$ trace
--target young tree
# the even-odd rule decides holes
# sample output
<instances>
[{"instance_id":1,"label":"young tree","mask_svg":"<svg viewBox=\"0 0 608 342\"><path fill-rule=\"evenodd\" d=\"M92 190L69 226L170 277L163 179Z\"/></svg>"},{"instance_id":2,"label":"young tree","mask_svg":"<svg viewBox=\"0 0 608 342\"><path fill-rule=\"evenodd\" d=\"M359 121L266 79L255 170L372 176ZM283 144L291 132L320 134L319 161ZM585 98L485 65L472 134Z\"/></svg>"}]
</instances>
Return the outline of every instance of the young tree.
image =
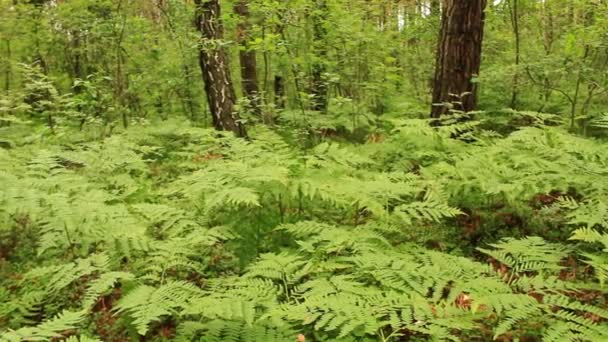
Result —
<instances>
[{"instance_id":1,"label":"young tree","mask_svg":"<svg viewBox=\"0 0 608 342\"><path fill-rule=\"evenodd\" d=\"M246 131L235 110L236 97L230 74L228 55L222 46L223 30L219 0L195 0L196 8L195 23L202 36L202 44L199 54L199 60L207 98L214 126L218 130L229 130L240 136L246 136Z\"/></svg>"},{"instance_id":2,"label":"young tree","mask_svg":"<svg viewBox=\"0 0 608 342\"><path fill-rule=\"evenodd\" d=\"M237 27L237 40L240 46L239 56L242 85L244 94L249 100L253 112L257 114L261 114L260 101L261 100L259 92L258 81L257 68L256 51L251 48L249 43L250 17L249 5L247 0L239 0L234 7L235 13L240 17Z\"/></svg>"},{"instance_id":3,"label":"young tree","mask_svg":"<svg viewBox=\"0 0 608 342\"><path fill-rule=\"evenodd\" d=\"M442 21L437 51L431 113L431 117L436 118L448 112L451 104L457 104L456 109L467 111L475 110L477 104L475 83L473 79L479 73L484 21L484 12L487 0L444 0L442 8Z\"/></svg>"},{"instance_id":4,"label":"young tree","mask_svg":"<svg viewBox=\"0 0 608 342\"><path fill-rule=\"evenodd\" d=\"M519 69L521 57L521 41L519 25L519 0L509 0L507 4L509 8L513 33L515 49L514 63L515 69L513 76L512 91L512 95L510 105L511 109L516 109L517 104L518 100L519 90Z\"/></svg>"},{"instance_id":5,"label":"young tree","mask_svg":"<svg viewBox=\"0 0 608 342\"><path fill-rule=\"evenodd\" d=\"M312 15L313 27L313 37L314 39L313 46L315 50L315 59L312 66L312 79L311 94L313 95L312 104L312 109L317 111L326 112L328 103L327 94L328 89L324 75L326 68L325 64L327 56L326 38L327 34L326 23L328 11L328 8L326 0L316 0Z\"/></svg>"}]
</instances>

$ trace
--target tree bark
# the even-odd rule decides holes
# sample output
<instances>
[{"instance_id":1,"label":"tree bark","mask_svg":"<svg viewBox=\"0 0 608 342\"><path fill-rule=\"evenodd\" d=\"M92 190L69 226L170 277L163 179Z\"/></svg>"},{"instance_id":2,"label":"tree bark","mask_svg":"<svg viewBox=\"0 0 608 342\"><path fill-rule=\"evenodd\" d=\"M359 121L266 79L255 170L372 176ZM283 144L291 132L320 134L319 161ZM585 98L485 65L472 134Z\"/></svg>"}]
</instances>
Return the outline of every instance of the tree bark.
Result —
<instances>
[{"instance_id":1,"label":"tree bark","mask_svg":"<svg viewBox=\"0 0 608 342\"><path fill-rule=\"evenodd\" d=\"M483 34L484 12L487 0L443 0L442 20L436 60L431 117L437 118L444 114L448 113L451 107L466 112L476 109L477 103L477 88L473 78L479 74Z\"/></svg>"},{"instance_id":2,"label":"tree bark","mask_svg":"<svg viewBox=\"0 0 608 342\"><path fill-rule=\"evenodd\" d=\"M242 137L246 136L245 128L234 109L236 97L230 74L228 56L221 44L223 33L219 0L195 0L196 7L195 23L202 36L202 45L199 52L199 62L205 87L208 104L212 117L214 127L218 130L229 130Z\"/></svg>"},{"instance_id":3,"label":"tree bark","mask_svg":"<svg viewBox=\"0 0 608 342\"><path fill-rule=\"evenodd\" d=\"M240 46L239 56L242 85L244 94L249 100L252 111L257 115L261 115L261 99L259 91L258 82L257 68L256 51L251 49L248 42L250 38L249 36L250 28L250 14L248 4L246 0L239 0L234 7L234 11L240 18L237 28L237 41Z\"/></svg>"}]
</instances>

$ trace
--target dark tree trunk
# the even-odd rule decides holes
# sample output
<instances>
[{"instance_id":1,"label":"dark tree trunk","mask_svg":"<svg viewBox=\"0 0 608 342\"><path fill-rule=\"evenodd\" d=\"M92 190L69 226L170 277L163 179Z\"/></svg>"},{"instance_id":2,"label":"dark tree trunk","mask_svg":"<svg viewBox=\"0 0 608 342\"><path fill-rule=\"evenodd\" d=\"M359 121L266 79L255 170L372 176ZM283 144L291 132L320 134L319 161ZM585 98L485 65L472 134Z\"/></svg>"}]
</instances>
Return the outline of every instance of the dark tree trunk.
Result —
<instances>
[{"instance_id":1,"label":"dark tree trunk","mask_svg":"<svg viewBox=\"0 0 608 342\"><path fill-rule=\"evenodd\" d=\"M73 73L74 79L84 79L82 64L81 51L80 36L80 32L76 31L71 33L73 33L73 43L72 47L73 55Z\"/></svg>"},{"instance_id":2,"label":"dark tree trunk","mask_svg":"<svg viewBox=\"0 0 608 342\"><path fill-rule=\"evenodd\" d=\"M276 75L274 79L274 88L275 104L278 109L282 109L285 108L285 89L284 80L282 76L278 75Z\"/></svg>"},{"instance_id":3,"label":"dark tree trunk","mask_svg":"<svg viewBox=\"0 0 608 342\"><path fill-rule=\"evenodd\" d=\"M477 108L476 84L472 81L479 73L481 58L484 18L484 10L486 6L486 0L444 0L443 4L441 28L437 52L432 102L431 117L436 118L448 112L452 104L454 109L466 112Z\"/></svg>"},{"instance_id":4,"label":"dark tree trunk","mask_svg":"<svg viewBox=\"0 0 608 342\"><path fill-rule=\"evenodd\" d=\"M236 4L234 8L235 13L240 17L237 27L237 40L240 45L240 50L239 54L242 85L244 94L248 99L254 113L260 115L261 113L261 98L259 93L257 67L256 52L250 48L249 44L250 18L249 8L246 0L239 0Z\"/></svg>"},{"instance_id":5,"label":"dark tree trunk","mask_svg":"<svg viewBox=\"0 0 608 342\"><path fill-rule=\"evenodd\" d=\"M219 43L223 36L219 0L195 0L196 8L195 24L202 37L202 44L199 54L199 61L210 111L214 127L218 130L229 130L240 136L246 136L246 131L237 114L234 110L236 99L234 88L231 79L228 58L226 52Z\"/></svg>"},{"instance_id":6,"label":"dark tree trunk","mask_svg":"<svg viewBox=\"0 0 608 342\"><path fill-rule=\"evenodd\" d=\"M87 77L85 65L86 67L85 61L86 53L82 53L85 51L81 37L81 31L75 30L71 32L73 39L68 45L71 51L71 63L72 83L75 83L76 80L83 80ZM80 94L83 90L83 85L79 83L73 87L75 94Z\"/></svg>"},{"instance_id":7,"label":"dark tree trunk","mask_svg":"<svg viewBox=\"0 0 608 342\"><path fill-rule=\"evenodd\" d=\"M325 64L325 60L327 57L327 51L325 39L327 34L325 26L327 18L326 17L328 10L326 0L318 0L312 16L313 24L313 35L314 41L313 45L315 50L316 55L315 61L312 66L312 81L311 94L313 95L312 104L312 110L326 112L328 103L327 96L328 87L324 76L326 69Z\"/></svg>"},{"instance_id":8,"label":"dark tree trunk","mask_svg":"<svg viewBox=\"0 0 608 342\"><path fill-rule=\"evenodd\" d=\"M11 41L7 38L5 41L6 50L7 56L7 61L5 67L5 93L8 95L10 91L11 85L11 81L12 69L11 65L12 61Z\"/></svg>"}]
</instances>

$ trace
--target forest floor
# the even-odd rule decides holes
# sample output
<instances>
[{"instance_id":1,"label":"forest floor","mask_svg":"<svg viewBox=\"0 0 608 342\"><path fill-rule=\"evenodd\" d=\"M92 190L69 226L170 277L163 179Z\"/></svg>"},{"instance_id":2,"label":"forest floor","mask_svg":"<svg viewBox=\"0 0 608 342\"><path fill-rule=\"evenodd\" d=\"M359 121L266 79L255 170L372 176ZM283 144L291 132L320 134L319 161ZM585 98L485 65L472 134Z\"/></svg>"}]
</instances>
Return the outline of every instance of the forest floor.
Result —
<instances>
[{"instance_id":1,"label":"forest floor","mask_svg":"<svg viewBox=\"0 0 608 342\"><path fill-rule=\"evenodd\" d=\"M478 115L477 120L433 126L425 119L385 118L361 130L338 127L311 128L292 119L277 127L258 125L249 130L249 140L176 120L134 126L100 140L97 129L56 129L54 135L41 127L15 124L1 128L5 142L0 153L0 340L128 341L133 340L278 341L305 341L515 340L608 340L608 298L605 287L608 238L602 231L608 221L608 167L607 142L570 133L548 114L511 113L502 117Z\"/></svg>"}]
</instances>

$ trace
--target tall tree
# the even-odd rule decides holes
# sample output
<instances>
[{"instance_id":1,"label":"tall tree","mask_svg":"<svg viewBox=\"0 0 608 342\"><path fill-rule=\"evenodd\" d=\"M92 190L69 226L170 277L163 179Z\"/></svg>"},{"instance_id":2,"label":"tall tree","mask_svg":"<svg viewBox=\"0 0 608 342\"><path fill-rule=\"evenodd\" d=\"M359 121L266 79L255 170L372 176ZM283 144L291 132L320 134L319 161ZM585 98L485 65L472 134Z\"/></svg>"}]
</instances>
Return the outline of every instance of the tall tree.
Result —
<instances>
[{"instance_id":1,"label":"tall tree","mask_svg":"<svg viewBox=\"0 0 608 342\"><path fill-rule=\"evenodd\" d=\"M312 108L313 110L325 112L328 104L327 95L328 88L324 75L326 71L325 61L327 57L326 37L327 35L326 22L327 20L328 8L326 0L316 0L315 3L316 8L314 8L312 13L313 29L313 37L314 41L313 45L315 52L314 61L312 65L312 77L311 94L313 95L312 104Z\"/></svg>"},{"instance_id":2,"label":"tall tree","mask_svg":"<svg viewBox=\"0 0 608 342\"><path fill-rule=\"evenodd\" d=\"M484 23L484 12L487 0L443 0L442 20L437 51L433 92L431 116L436 118L449 111L451 104L455 104L455 109L466 111L474 110L477 104L476 85L473 78L479 74Z\"/></svg>"},{"instance_id":3,"label":"tall tree","mask_svg":"<svg viewBox=\"0 0 608 342\"><path fill-rule=\"evenodd\" d=\"M195 0L196 8L195 23L202 36L202 44L199 54L199 61L209 107L212 117L214 127L218 130L229 130L240 136L246 136L246 131L235 110L236 97L230 74L230 70L228 56L221 43L223 36L223 28L220 9L219 0Z\"/></svg>"},{"instance_id":4,"label":"tall tree","mask_svg":"<svg viewBox=\"0 0 608 342\"><path fill-rule=\"evenodd\" d=\"M509 8L513 33L515 49L515 53L514 60L515 70L513 75L512 90L512 94L510 106L512 109L516 109L519 92L519 72L521 49L521 43L519 25L519 0L509 0L507 4Z\"/></svg>"},{"instance_id":5,"label":"tall tree","mask_svg":"<svg viewBox=\"0 0 608 342\"><path fill-rule=\"evenodd\" d=\"M252 49L249 43L250 39L250 14L248 0L239 0L234 7L235 13L240 17L237 27L237 40L240 46L239 56L242 85L244 94L248 99L254 113L261 114L261 110L260 106L261 98L259 92L257 69L256 51Z\"/></svg>"}]
</instances>

